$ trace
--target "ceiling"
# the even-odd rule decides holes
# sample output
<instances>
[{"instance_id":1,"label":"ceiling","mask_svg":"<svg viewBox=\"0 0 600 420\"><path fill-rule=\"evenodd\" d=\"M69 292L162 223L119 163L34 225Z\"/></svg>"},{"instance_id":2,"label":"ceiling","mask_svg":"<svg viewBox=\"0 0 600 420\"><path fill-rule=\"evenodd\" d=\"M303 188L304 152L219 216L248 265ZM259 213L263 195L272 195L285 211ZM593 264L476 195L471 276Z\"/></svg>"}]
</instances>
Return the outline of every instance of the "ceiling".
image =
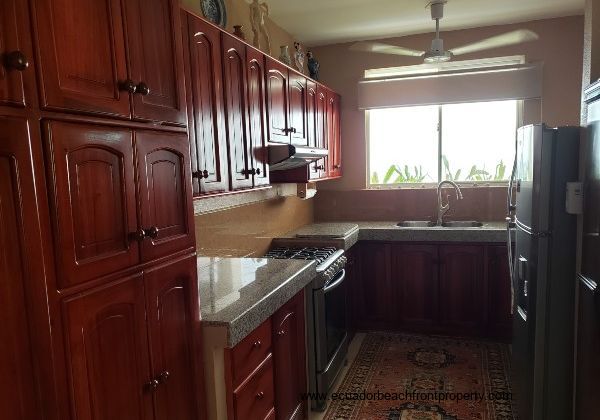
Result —
<instances>
[{"instance_id":1,"label":"ceiling","mask_svg":"<svg viewBox=\"0 0 600 420\"><path fill-rule=\"evenodd\" d=\"M434 27L429 11L424 8L428 1L422 0L267 0L270 7L270 17L280 26L300 41L310 46L330 44L339 42L392 37L433 31ZM520 22L554 17L583 14L584 0L449 0L445 8L445 15L441 23L442 31Z\"/></svg>"}]
</instances>

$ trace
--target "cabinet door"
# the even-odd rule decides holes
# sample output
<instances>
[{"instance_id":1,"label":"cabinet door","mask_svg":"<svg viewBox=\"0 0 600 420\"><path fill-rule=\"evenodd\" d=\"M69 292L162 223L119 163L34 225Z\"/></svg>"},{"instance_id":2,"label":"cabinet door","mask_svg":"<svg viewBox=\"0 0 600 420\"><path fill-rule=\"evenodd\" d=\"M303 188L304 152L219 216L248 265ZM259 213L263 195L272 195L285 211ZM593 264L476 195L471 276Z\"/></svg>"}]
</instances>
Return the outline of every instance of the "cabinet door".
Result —
<instances>
[{"instance_id":1,"label":"cabinet door","mask_svg":"<svg viewBox=\"0 0 600 420\"><path fill-rule=\"evenodd\" d=\"M123 3L126 5L127 41L131 79L138 84L136 92L133 96L133 116L137 119L158 121L182 125L187 123L183 70L182 44L180 30L179 2L175 0L129 0Z\"/></svg>"},{"instance_id":2,"label":"cabinet door","mask_svg":"<svg viewBox=\"0 0 600 420\"><path fill-rule=\"evenodd\" d=\"M32 288L42 288L44 281L44 270L42 262L40 229L36 209L37 203L31 163L30 136L27 121L18 119L0 118L0 317L2 324L0 332L0 374L0 410L4 419L33 419L39 416L40 410L33 369L34 362L29 331L30 317L35 310L28 305L28 291ZM37 331L38 336L43 332Z\"/></svg>"},{"instance_id":3,"label":"cabinet door","mask_svg":"<svg viewBox=\"0 0 600 420\"><path fill-rule=\"evenodd\" d=\"M316 83L309 80L307 82L307 142L309 147L318 147L317 131L318 119L317 113L318 105L318 92ZM308 168L309 172L309 179L314 180L318 179L322 177L322 171L319 169L322 164L322 160L310 164Z\"/></svg>"},{"instance_id":4,"label":"cabinet door","mask_svg":"<svg viewBox=\"0 0 600 420\"><path fill-rule=\"evenodd\" d=\"M193 247L195 243L195 233L193 229L193 209L191 187L191 177L189 171L189 144L186 135L145 131L138 131L135 136L140 197L140 214L141 225L145 233L145 238L142 242L142 259L147 261L179 251Z\"/></svg>"},{"instance_id":5,"label":"cabinet door","mask_svg":"<svg viewBox=\"0 0 600 420\"><path fill-rule=\"evenodd\" d=\"M195 352L193 336L196 325L199 321L196 275L196 258L193 256L144 272L144 276L151 354L152 376L160 382L154 394L156 420L185 419L198 418L196 402L200 395L195 391L195 362L193 358Z\"/></svg>"},{"instance_id":6,"label":"cabinet door","mask_svg":"<svg viewBox=\"0 0 600 420\"><path fill-rule=\"evenodd\" d=\"M36 25L38 63L37 63L41 94L41 105L46 108L122 116L130 117L130 94L126 91L120 91L120 82L124 82L127 78L125 47L121 4L121 0L40 0L30 3L34 6L34 21Z\"/></svg>"},{"instance_id":7,"label":"cabinet door","mask_svg":"<svg viewBox=\"0 0 600 420\"><path fill-rule=\"evenodd\" d=\"M511 289L510 276L508 264L508 254L506 246L487 246L487 253L488 304L488 321L489 335L500 338L509 339L512 335L511 296Z\"/></svg>"},{"instance_id":8,"label":"cabinet door","mask_svg":"<svg viewBox=\"0 0 600 420\"><path fill-rule=\"evenodd\" d=\"M295 418L304 418L304 407L305 401L301 398L302 394L307 392L306 387L306 365L305 348L306 344L305 337L304 294L302 290L274 314L272 319L275 386L275 396L276 418L284 420Z\"/></svg>"},{"instance_id":9,"label":"cabinet door","mask_svg":"<svg viewBox=\"0 0 600 420\"><path fill-rule=\"evenodd\" d=\"M394 301L398 303L395 306L396 318L404 328L411 329L433 328L437 325L438 317L438 251L436 245L416 245L409 244L405 245L391 245L392 263L392 273L391 280L393 288Z\"/></svg>"},{"instance_id":10,"label":"cabinet door","mask_svg":"<svg viewBox=\"0 0 600 420\"><path fill-rule=\"evenodd\" d=\"M141 274L115 285L71 298L63 302L63 311L68 359L67 370L71 386L71 410L77 420L107 419L152 420L152 392L150 386L145 386L151 379L149 368L147 330L145 318L144 293Z\"/></svg>"},{"instance_id":11,"label":"cabinet door","mask_svg":"<svg viewBox=\"0 0 600 420\"><path fill-rule=\"evenodd\" d=\"M318 85L317 87L315 125L315 147L324 149L328 149L328 116L327 111L328 107L327 92L322 86ZM311 173L314 173L315 178L323 178L327 176L328 172L328 166L329 158L323 158L311 165L312 169Z\"/></svg>"},{"instance_id":12,"label":"cabinet door","mask_svg":"<svg viewBox=\"0 0 600 420\"><path fill-rule=\"evenodd\" d=\"M440 324L449 331L468 334L479 332L479 328L486 323L486 304L487 298L485 280L483 269L483 248L475 245L445 245L439 247L440 263L440 290L439 294L440 304Z\"/></svg>"},{"instance_id":13,"label":"cabinet door","mask_svg":"<svg viewBox=\"0 0 600 420\"><path fill-rule=\"evenodd\" d=\"M300 146L308 146L308 135L307 92L307 81L305 77L289 70L289 129L291 133L291 143Z\"/></svg>"},{"instance_id":14,"label":"cabinet door","mask_svg":"<svg viewBox=\"0 0 600 420\"><path fill-rule=\"evenodd\" d=\"M128 130L91 125L56 122L45 122L45 131L49 177L53 181L51 203L59 271L58 284L63 288L123 269L139 262L139 249L135 233L138 229L136 213L136 198L134 182L132 133Z\"/></svg>"},{"instance_id":15,"label":"cabinet door","mask_svg":"<svg viewBox=\"0 0 600 420\"><path fill-rule=\"evenodd\" d=\"M328 161L328 177L338 177L342 175L341 148L340 113L340 96L334 92L328 90L327 95L328 107L327 111L328 125L328 146L329 152Z\"/></svg>"},{"instance_id":16,"label":"cabinet door","mask_svg":"<svg viewBox=\"0 0 600 420\"><path fill-rule=\"evenodd\" d=\"M269 175L267 141L266 106L265 97L266 93L265 86L265 59L262 53L252 48L247 47L246 52L247 68L249 135L251 151L252 167L252 171L254 178L254 186L269 185Z\"/></svg>"},{"instance_id":17,"label":"cabinet door","mask_svg":"<svg viewBox=\"0 0 600 420\"><path fill-rule=\"evenodd\" d=\"M184 38L186 46L186 59L188 87L188 99L189 131L191 147L191 158L194 195L202 193L223 192L229 189L227 161L226 134L224 120L222 70L220 30L202 20L184 11L181 18L187 22L187 28L184 27Z\"/></svg>"},{"instance_id":18,"label":"cabinet door","mask_svg":"<svg viewBox=\"0 0 600 420\"><path fill-rule=\"evenodd\" d=\"M267 111L269 138L269 142L286 143L290 143L288 117L288 70L284 65L273 59L266 57L267 75L266 87L267 91Z\"/></svg>"},{"instance_id":19,"label":"cabinet door","mask_svg":"<svg viewBox=\"0 0 600 420\"><path fill-rule=\"evenodd\" d=\"M32 98L34 78L33 56L30 48L29 27L27 9L27 2L19 0L3 0L0 10L0 56L3 60L0 64L0 105L8 105L21 107L30 104Z\"/></svg>"},{"instance_id":20,"label":"cabinet door","mask_svg":"<svg viewBox=\"0 0 600 420\"><path fill-rule=\"evenodd\" d=\"M354 296L353 300L356 312L357 329L388 328L393 325L394 318L392 310L393 302L390 267L390 245L373 242L366 242L361 245L360 263L361 269L360 278L358 282L359 287L354 290Z\"/></svg>"},{"instance_id":21,"label":"cabinet door","mask_svg":"<svg viewBox=\"0 0 600 420\"><path fill-rule=\"evenodd\" d=\"M245 45L234 37L224 33L222 37L224 84L226 115L227 137L229 154L230 172L232 189L252 188L253 183L249 150L247 123L246 69Z\"/></svg>"}]
</instances>

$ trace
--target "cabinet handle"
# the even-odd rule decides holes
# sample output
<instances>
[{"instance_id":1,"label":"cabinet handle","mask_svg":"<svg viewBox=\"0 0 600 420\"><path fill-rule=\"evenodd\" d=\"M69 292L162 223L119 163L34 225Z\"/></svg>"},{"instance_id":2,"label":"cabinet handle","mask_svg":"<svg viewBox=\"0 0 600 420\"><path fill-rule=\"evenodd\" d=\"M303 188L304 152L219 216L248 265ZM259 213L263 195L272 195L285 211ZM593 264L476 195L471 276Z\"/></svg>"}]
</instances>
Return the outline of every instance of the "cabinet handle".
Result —
<instances>
[{"instance_id":1,"label":"cabinet handle","mask_svg":"<svg viewBox=\"0 0 600 420\"><path fill-rule=\"evenodd\" d=\"M159 234L159 230L157 227L153 226L153 227L144 230L145 236L155 239L157 238Z\"/></svg>"},{"instance_id":2,"label":"cabinet handle","mask_svg":"<svg viewBox=\"0 0 600 420\"><path fill-rule=\"evenodd\" d=\"M257 168L256 171L256 175L260 175L261 171L260 168Z\"/></svg>"},{"instance_id":3,"label":"cabinet handle","mask_svg":"<svg viewBox=\"0 0 600 420\"><path fill-rule=\"evenodd\" d=\"M129 79L119 82L119 90L128 92L128 93L132 94L136 93L137 88L135 84L131 79Z\"/></svg>"},{"instance_id":4,"label":"cabinet handle","mask_svg":"<svg viewBox=\"0 0 600 420\"><path fill-rule=\"evenodd\" d=\"M277 332L277 335L279 336L283 336L287 333L286 332L285 330L281 330Z\"/></svg>"},{"instance_id":5,"label":"cabinet handle","mask_svg":"<svg viewBox=\"0 0 600 420\"><path fill-rule=\"evenodd\" d=\"M291 133L296 133L297 131L294 127L291 127L283 129L284 133L288 134Z\"/></svg>"},{"instance_id":6,"label":"cabinet handle","mask_svg":"<svg viewBox=\"0 0 600 420\"><path fill-rule=\"evenodd\" d=\"M140 229L135 232L130 233L129 236L130 240L134 240L140 242L144 240L146 236L146 232L142 229Z\"/></svg>"},{"instance_id":7,"label":"cabinet handle","mask_svg":"<svg viewBox=\"0 0 600 420\"><path fill-rule=\"evenodd\" d=\"M25 71L29 66L29 62L27 58L23 52L19 51L13 51L4 55L4 65L8 70Z\"/></svg>"},{"instance_id":8,"label":"cabinet handle","mask_svg":"<svg viewBox=\"0 0 600 420\"><path fill-rule=\"evenodd\" d=\"M150 89L148 85L144 82L140 82L137 86L136 89L137 93L142 94L140 95L146 96L150 94Z\"/></svg>"},{"instance_id":9,"label":"cabinet handle","mask_svg":"<svg viewBox=\"0 0 600 420\"><path fill-rule=\"evenodd\" d=\"M256 399L260 400L264 398L264 394L265 395L263 391L261 391L256 394Z\"/></svg>"},{"instance_id":10,"label":"cabinet handle","mask_svg":"<svg viewBox=\"0 0 600 420\"><path fill-rule=\"evenodd\" d=\"M262 343L260 340L257 340L257 341L253 343L253 347L256 348L257 348L261 347Z\"/></svg>"},{"instance_id":11,"label":"cabinet handle","mask_svg":"<svg viewBox=\"0 0 600 420\"><path fill-rule=\"evenodd\" d=\"M324 165L316 165L314 169L316 173L317 172L320 170L324 170Z\"/></svg>"},{"instance_id":12,"label":"cabinet handle","mask_svg":"<svg viewBox=\"0 0 600 420\"><path fill-rule=\"evenodd\" d=\"M156 379L151 379L147 384L146 382L145 387L148 391L152 392L156 390L160 384L160 382Z\"/></svg>"},{"instance_id":13,"label":"cabinet handle","mask_svg":"<svg viewBox=\"0 0 600 420\"><path fill-rule=\"evenodd\" d=\"M338 169L341 168L341 165L337 164L339 165L334 165L334 169Z\"/></svg>"},{"instance_id":14,"label":"cabinet handle","mask_svg":"<svg viewBox=\"0 0 600 420\"><path fill-rule=\"evenodd\" d=\"M209 172L206 170L201 171L199 170L197 171L192 172L192 177L195 178L203 179L204 178L208 178L209 176Z\"/></svg>"},{"instance_id":15,"label":"cabinet handle","mask_svg":"<svg viewBox=\"0 0 600 420\"><path fill-rule=\"evenodd\" d=\"M239 172L243 175L256 175L260 173L260 171L259 169L257 173L257 170L253 168L249 169L245 169Z\"/></svg>"},{"instance_id":16,"label":"cabinet handle","mask_svg":"<svg viewBox=\"0 0 600 420\"><path fill-rule=\"evenodd\" d=\"M166 370L162 372L157 379L159 383L163 383L167 381L167 380L170 376L170 372L167 370Z\"/></svg>"}]
</instances>

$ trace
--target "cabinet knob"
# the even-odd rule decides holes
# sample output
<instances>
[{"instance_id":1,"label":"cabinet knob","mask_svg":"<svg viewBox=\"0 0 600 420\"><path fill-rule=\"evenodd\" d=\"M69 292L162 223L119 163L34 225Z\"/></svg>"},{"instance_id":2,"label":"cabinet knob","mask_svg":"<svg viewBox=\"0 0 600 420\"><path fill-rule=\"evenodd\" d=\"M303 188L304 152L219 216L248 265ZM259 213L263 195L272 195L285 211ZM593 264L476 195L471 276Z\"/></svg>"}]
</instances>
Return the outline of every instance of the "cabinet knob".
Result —
<instances>
[{"instance_id":1,"label":"cabinet knob","mask_svg":"<svg viewBox=\"0 0 600 420\"><path fill-rule=\"evenodd\" d=\"M298 131L293 127L288 127L290 128L285 128L283 131L287 134L291 133L295 133Z\"/></svg>"},{"instance_id":2,"label":"cabinet knob","mask_svg":"<svg viewBox=\"0 0 600 420\"><path fill-rule=\"evenodd\" d=\"M253 168L249 169L245 169L241 171L241 174L244 175L248 175L248 176L252 175L252 176L257 174L261 172L260 171L259 169L257 173L257 170Z\"/></svg>"},{"instance_id":3,"label":"cabinet knob","mask_svg":"<svg viewBox=\"0 0 600 420\"><path fill-rule=\"evenodd\" d=\"M22 71L26 70L29 66L29 62L27 58L23 52L19 51L13 51L4 55L4 65L7 70L11 70Z\"/></svg>"},{"instance_id":4,"label":"cabinet knob","mask_svg":"<svg viewBox=\"0 0 600 420\"><path fill-rule=\"evenodd\" d=\"M286 332L285 330L281 330L277 332L277 335L279 336L283 336L287 333Z\"/></svg>"},{"instance_id":5,"label":"cabinet knob","mask_svg":"<svg viewBox=\"0 0 600 420\"><path fill-rule=\"evenodd\" d=\"M260 175L261 171L260 168L257 168L256 171L256 175Z\"/></svg>"},{"instance_id":6,"label":"cabinet knob","mask_svg":"<svg viewBox=\"0 0 600 420\"><path fill-rule=\"evenodd\" d=\"M260 340L257 340L257 341L253 343L253 347L256 348L257 348L261 347L262 343Z\"/></svg>"},{"instance_id":7,"label":"cabinet knob","mask_svg":"<svg viewBox=\"0 0 600 420\"><path fill-rule=\"evenodd\" d=\"M208 178L209 176L209 172L206 170L201 171L199 170L197 171L192 172L192 177L195 178L203 179L204 178Z\"/></svg>"},{"instance_id":8,"label":"cabinet knob","mask_svg":"<svg viewBox=\"0 0 600 420\"><path fill-rule=\"evenodd\" d=\"M151 379L147 384L146 382L145 387L148 391L152 391L151 392L156 390L160 384L160 382L156 379Z\"/></svg>"},{"instance_id":9,"label":"cabinet knob","mask_svg":"<svg viewBox=\"0 0 600 420\"><path fill-rule=\"evenodd\" d=\"M142 94L140 95L146 96L150 94L150 89L148 85L144 82L140 82L137 86L136 89L137 93Z\"/></svg>"},{"instance_id":10,"label":"cabinet knob","mask_svg":"<svg viewBox=\"0 0 600 420\"><path fill-rule=\"evenodd\" d=\"M124 91L129 93L132 94L136 93L137 88L135 84L131 79L128 79L123 81L119 82L119 89L120 91Z\"/></svg>"},{"instance_id":11,"label":"cabinet knob","mask_svg":"<svg viewBox=\"0 0 600 420\"><path fill-rule=\"evenodd\" d=\"M165 370L159 375L158 380L161 384L162 383L166 382L169 377L170 377L170 372L167 370Z\"/></svg>"},{"instance_id":12,"label":"cabinet knob","mask_svg":"<svg viewBox=\"0 0 600 420\"><path fill-rule=\"evenodd\" d=\"M140 242L144 240L146 236L146 232L142 229L138 229L138 230L129 234L129 236L130 240L134 240Z\"/></svg>"},{"instance_id":13,"label":"cabinet knob","mask_svg":"<svg viewBox=\"0 0 600 420\"><path fill-rule=\"evenodd\" d=\"M316 165L314 169L315 169L315 173L316 172L320 170L324 170L324 165Z\"/></svg>"},{"instance_id":14,"label":"cabinet knob","mask_svg":"<svg viewBox=\"0 0 600 420\"><path fill-rule=\"evenodd\" d=\"M264 394L265 395L263 391L261 391L256 394L256 399L260 400L264 398Z\"/></svg>"},{"instance_id":15,"label":"cabinet knob","mask_svg":"<svg viewBox=\"0 0 600 420\"><path fill-rule=\"evenodd\" d=\"M155 226L154 226L144 230L145 236L155 239L158 237L159 233L159 229Z\"/></svg>"},{"instance_id":16,"label":"cabinet knob","mask_svg":"<svg viewBox=\"0 0 600 420\"><path fill-rule=\"evenodd\" d=\"M341 168L341 165L337 164L338 165L334 165L334 169L338 169Z\"/></svg>"}]
</instances>

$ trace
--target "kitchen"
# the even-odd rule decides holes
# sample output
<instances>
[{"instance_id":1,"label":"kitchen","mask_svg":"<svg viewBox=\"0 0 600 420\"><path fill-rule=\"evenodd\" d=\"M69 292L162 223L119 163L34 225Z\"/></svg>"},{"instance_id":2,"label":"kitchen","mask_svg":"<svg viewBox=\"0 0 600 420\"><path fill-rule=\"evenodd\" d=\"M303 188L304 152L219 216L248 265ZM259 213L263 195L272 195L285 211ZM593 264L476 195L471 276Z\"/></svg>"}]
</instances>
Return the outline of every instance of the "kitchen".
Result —
<instances>
[{"instance_id":1,"label":"kitchen","mask_svg":"<svg viewBox=\"0 0 600 420\"><path fill-rule=\"evenodd\" d=\"M600 64L598 0L356 2L259 0L4 0L0 9L0 169L0 315L5 322L0 330L0 409L6 419L472 419L595 419L600 343L597 295L598 269L597 149Z\"/></svg>"}]
</instances>

